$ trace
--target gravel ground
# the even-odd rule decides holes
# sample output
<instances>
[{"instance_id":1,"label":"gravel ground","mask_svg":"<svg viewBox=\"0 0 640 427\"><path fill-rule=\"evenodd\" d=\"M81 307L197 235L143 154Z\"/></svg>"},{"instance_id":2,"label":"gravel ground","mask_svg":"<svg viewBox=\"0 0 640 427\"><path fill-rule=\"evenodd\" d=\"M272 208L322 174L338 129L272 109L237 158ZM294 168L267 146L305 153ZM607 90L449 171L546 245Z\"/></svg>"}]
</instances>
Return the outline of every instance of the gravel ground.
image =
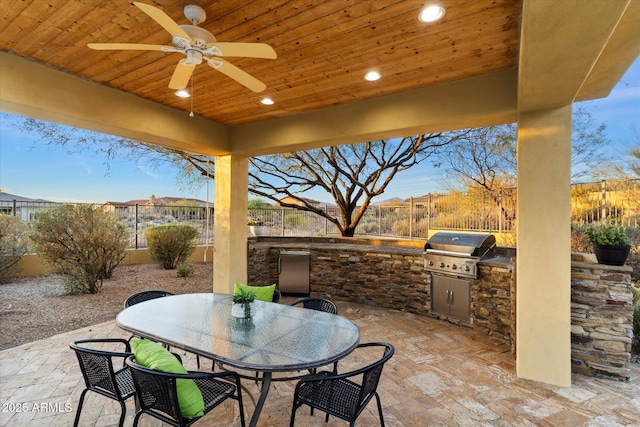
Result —
<instances>
[{"instance_id":1,"label":"gravel ground","mask_svg":"<svg viewBox=\"0 0 640 427\"><path fill-rule=\"evenodd\" d=\"M5 283L0 285L0 324L2 331L0 335L0 350L6 349L68 331L114 319L123 308L123 302L130 295L139 291L151 289L160 289L174 293L212 292L212 262L194 264L194 275L185 278L177 277L177 270L164 270L159 265L151 264L117 267L112 277L104 282L101 292L97 294L65 294L62 277L58 275L10 279Z\"/></svg>"}]
</instances>

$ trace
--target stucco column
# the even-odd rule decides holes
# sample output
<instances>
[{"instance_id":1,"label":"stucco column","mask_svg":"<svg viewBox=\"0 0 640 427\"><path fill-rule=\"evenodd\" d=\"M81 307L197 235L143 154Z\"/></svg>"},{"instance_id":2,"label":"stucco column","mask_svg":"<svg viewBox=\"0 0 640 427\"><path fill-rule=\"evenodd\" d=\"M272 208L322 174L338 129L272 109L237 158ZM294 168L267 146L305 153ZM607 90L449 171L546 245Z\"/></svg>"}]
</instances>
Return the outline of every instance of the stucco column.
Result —
<instances>
[{"instance_id":1,"label":"stucco column","mask_svg":"<svg viewBox=\"0 0 640 427\"><path fill-rule=\"evenodd\" d=\"M232 294L234 282L247 283L247 216L248 194L248 158L236 155L216 156L215 164L214 205L214 248L213 271L213 292Z\"/></svg>"},{"instance_id":2,"label":"stucco column","mask_svg":"<svg viewBox=\"0 0 640 427\"><path fill-rule=\"evenodd\" d=\"M570 287L571 276L570 245L571 206L570 193L571 142L572 107L568 105L560 108L520 114L518 125L517 160L517 277L516 316L516 369L519 377L567 387L571 386Z\"/></svg>"}]
</instances>

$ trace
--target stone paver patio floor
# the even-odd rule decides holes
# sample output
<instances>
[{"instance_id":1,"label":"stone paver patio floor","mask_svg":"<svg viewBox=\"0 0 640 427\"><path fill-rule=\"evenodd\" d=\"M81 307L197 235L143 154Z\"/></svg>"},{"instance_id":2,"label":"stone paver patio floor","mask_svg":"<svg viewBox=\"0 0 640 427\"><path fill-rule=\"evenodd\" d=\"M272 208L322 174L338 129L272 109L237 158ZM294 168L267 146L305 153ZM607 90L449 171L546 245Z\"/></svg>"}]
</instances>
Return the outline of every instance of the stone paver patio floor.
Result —
<instances>
[{"instance_id":1,"label":"stone paver patio floor","mask_svg":"<svg viewBox=\"0 0 640 427\"><path fill-rule=\"evenodd\" d=\"M353 321L361 331L361 342L386 341L395 345L396 353L384 369L379 388L387 426L640 426L640 365L633 364L630 382L622 382L573 374L571 388L563 388L515 377L515 362L508 346L490 337L481 335L468 328L409 313L337 301L341 315ZM72 340L93 337L129 337L111 321L76 330L0 352L0 399L1 405L0 426L23 427L72 426L79 397L84 385L75 355L68 346ZM294 382L279 382L273 384L261 417L260 426L283 426L289 424ZM80 425L105 427L118 425L119 404L90 392L84 406ZM211 426L240 425L235 402L229 401L209 414L196 425ZM332 416L326 425L322 413L309 414L308 408L303 407L297 411L296 426L344 426L349 424ZM253 382L243 380L245 409L250 417L259 391ZM356 424L361 427L379 425L375 402L371 402ZM341 372L352 369L360 362L355 354L341 361L339 367ZM132 425L134 413L133 399L127 405L126 427ZM185 366L195 370L195 357L184 353ZM160 422L143 416L141 426L161 426Z\"/></svg>"}]
</instances>

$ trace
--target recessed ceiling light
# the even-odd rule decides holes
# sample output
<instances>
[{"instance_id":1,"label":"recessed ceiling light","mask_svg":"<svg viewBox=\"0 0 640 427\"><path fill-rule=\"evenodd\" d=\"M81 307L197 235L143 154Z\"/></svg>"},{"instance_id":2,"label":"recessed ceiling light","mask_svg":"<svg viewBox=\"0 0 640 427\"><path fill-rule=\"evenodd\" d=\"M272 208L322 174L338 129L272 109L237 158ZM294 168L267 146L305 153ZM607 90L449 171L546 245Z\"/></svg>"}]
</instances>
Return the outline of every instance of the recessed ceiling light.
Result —
<instances>
[{"instance_id":1,"label":"recessed ceiling light","mask_svg":"<svg viewBox=\"0 0 640 427\"><path fill-rule=\"evenodd\" d=\"M433 5L427 7L420 12L419 17L419 21L427 23L436 21L442 18L445 14L445 9L439 6Z\"/></svg>"},{"instance_id":2,"label":"recessed ceiling light","mask_svg":"<svg viewBox=\"0 0 640 427\"><path fill-rule=\"evenodd\" d=\"M182 89L175 92L176 96L183 98L187 98L191 96L189 92L186 90Z\"/></svg>"},{"instance_id":3,"label":"recessed ceiling light","mask_svg":"<svg viewBox=\"0 0 640 427\"><path fill-rule=\"evenodd\" d=\"M274 101L270 98L266 97L261 100L261 103L265 105L273 105L274 103Z\"/></svg>"},{"instance_id":4,"label":"recessed ceiling light","mask_svg":"<svg viewBox=\"0 0 640 427\"><path fill-rule=\"evenodd\" d=\"M379 72L375 71L371 71L367 73L364 78L368 81L375 81L380 79L381 78L381 74Z\"/></svg>"}]
</instances>

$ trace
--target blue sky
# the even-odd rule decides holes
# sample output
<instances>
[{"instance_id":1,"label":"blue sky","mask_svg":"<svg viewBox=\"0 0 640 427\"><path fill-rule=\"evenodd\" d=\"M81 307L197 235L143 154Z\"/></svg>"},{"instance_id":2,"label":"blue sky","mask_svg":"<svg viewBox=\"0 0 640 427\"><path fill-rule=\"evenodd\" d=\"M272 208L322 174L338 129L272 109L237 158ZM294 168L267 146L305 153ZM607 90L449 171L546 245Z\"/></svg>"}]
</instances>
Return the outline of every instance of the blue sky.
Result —
<instances>
[{"instance_id":1,"label":"blue sky","mask_svg":"<svg viewBox=\"0 0 640 427\"><path fill-rule=\"evenodd\" d=\"M213 183L194 189L183 189L177 181L178 170L167 166L154 169L126 160L114 160L109 162L110 170L109 174L102 158L89 150L75 154L69 154L66 149L37 142L34 136L21 133L4 121L0 123L0 189L5 192L25 197L61 202L96 202L117 201L122 202L134 199L146 199L152 194L158 197L185 197L206 200L209 192L209 200L213 200ZM606 124L610 143L608 154L615 158L622 158L637 140L640 133L640 59L637 59L607 98L583 103L596 122ZM428 160L420 165L397 175L384 193L377 201L398 197L402 198L415 197L442 190L443 178L439 170L434 170ZM308 197L331 203L331 198L320 192L311 192Z\"/></svg>"}]
</instances>

